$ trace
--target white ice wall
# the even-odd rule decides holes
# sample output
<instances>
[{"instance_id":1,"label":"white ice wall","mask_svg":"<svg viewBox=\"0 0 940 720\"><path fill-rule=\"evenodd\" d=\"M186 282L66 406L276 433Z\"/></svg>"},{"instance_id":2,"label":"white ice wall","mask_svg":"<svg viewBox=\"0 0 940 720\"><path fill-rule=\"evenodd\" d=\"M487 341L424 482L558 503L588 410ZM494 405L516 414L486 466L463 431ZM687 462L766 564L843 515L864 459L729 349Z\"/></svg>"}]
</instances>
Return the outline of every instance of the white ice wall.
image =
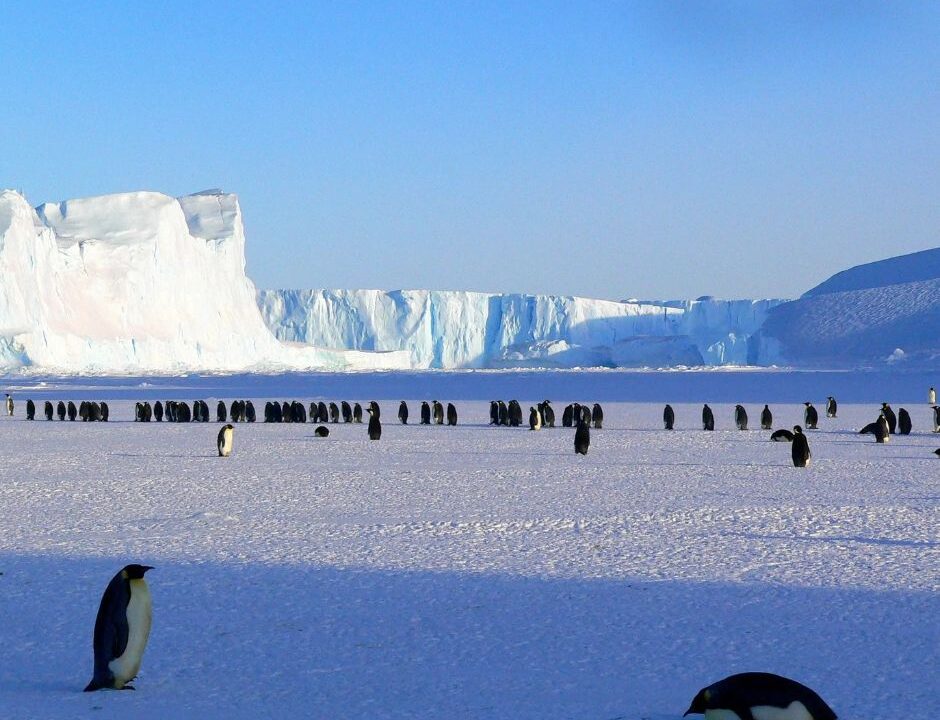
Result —
<instances>
[{"instance_id":1,"label":"white ice wall","mask_svg":"<svg viewBox=\"0 0 940 720\"><path fill-rule=\"evenodd\" d=\"M324 290L266 290L259 292L259 304L268 327L282 340L304 342L326 347L372 350L406 350L415 367L636 366L746 364L760 359L748 357L748 338L758 330L768 310L781 300L735 301L710 300L663 302L618 302L574 297L434 291Z\"/></svg>"}]
</instances>

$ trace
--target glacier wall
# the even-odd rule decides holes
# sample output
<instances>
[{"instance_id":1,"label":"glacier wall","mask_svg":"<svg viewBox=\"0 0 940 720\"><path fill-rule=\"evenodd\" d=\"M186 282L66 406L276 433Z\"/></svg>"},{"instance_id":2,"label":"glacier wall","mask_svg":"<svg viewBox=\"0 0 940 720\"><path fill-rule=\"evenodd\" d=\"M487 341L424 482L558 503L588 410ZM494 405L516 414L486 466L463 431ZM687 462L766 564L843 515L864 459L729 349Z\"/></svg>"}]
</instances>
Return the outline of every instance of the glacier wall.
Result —
<instances>
[{"instance_id":1,"label":"glacier wall","mask_svg":"<svg viewBox=\"0 0 940 720\"><path fill-rule=\"evenodd\" d=\"M751 350L749 341L778 300L608 301L575 297L446 291L314 290L260 290L257 299L267 326L282 341L307 343L322 347L368 351L406 351L414 368L598 367L754 364L761 360Z\"/></svg>"},{"instance_id":2,"label":"glacier wall","mask_svg":"<svg viewBox=\"0 0 940 720\"><path fill-rule=\"evenodd\" d=\"M373 355L283 345L266 328L255 301L255 288L245 274L244 229L236 196L213 191L177 199L155 192L137 192L43 204L34 210L20 193L3 191L0 196L0 365L7 369L30 366L58 372L172 372L176 371L375 367L403 367L408 361L404 354Z\"/></svg>"}]
</instances>

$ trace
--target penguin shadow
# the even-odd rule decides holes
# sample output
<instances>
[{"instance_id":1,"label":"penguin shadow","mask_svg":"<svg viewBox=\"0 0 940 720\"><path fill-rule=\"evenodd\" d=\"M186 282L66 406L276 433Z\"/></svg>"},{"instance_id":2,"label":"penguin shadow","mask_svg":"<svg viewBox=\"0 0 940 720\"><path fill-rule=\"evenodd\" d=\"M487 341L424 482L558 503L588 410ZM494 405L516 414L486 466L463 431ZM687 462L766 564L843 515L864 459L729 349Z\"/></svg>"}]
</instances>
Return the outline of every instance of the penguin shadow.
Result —
<instances>
[{"instance_id":1,"label":"penguin shadow","mask_svg":"<svg viewBox=\"0 0 940 720\"><path fill-rule=\"evenodd\" d=\"M162 458L185 459L212 458L218 457L218 453L200 453L192 454L170 453L108 453L108 456L113 457L136 458Z\"/></svg>"}]
</instances>

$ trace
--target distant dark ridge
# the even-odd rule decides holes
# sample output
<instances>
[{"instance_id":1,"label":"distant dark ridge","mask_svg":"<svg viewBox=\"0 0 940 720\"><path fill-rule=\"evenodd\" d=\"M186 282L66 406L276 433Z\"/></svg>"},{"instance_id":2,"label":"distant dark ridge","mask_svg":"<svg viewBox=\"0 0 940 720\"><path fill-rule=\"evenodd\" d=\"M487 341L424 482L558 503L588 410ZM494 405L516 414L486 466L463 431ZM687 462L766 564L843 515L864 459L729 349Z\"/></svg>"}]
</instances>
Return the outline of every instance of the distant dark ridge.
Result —
<instances>
[{"instance_id":1,"label":"distant dark ridge","mask_svg":"<svg viewBox=\"0 0 940 720\"><path fill-rule=\"evenodd\" d=\"M856 266L839 272L805 293L803 298L839 292L860 290L902 283L923 281L940 278L940 247Z\"/></svg>"}]
</instances>

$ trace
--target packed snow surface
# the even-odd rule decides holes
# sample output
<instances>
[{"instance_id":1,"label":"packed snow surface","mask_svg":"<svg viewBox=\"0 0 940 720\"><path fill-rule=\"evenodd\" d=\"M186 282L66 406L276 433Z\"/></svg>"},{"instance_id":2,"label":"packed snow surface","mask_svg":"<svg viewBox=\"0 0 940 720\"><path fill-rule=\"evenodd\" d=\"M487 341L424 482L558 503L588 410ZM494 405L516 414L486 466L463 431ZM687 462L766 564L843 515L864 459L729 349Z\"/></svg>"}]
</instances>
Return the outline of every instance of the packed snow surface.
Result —
<instances>
[{"instance_id":1,"label":"packed snow surface","mask_svg":"<svg viewBox=\"0 0 940 720\"><path fill-rule=\"evenodd\" d=\"M936 720L940 715L937 668L940 660L940 500L937 456L924 374L519 372L82 380L36 379L13 387L16 415L0 418L0 447L5 448L0 521L0 718L560 718L678 720L699 688L736 671L761 670L787 675L816 689L844 720ZM133 399L206 398L214 415L216 398L292 399L381 400L384 431L380 442L368 441L364 425L331 425L329 438L314 438L312 425L236 425L232 458L216 457L217 424L132 423ZM81 693L92 672L91 634L102 591L118 568L135 561L157 566L148 574L155 620L135 692ZM549 396L559 414L567 402L604 402L605 420L585 458L573 455L571 429L489 428L487 402L497 391L528 406ZM808 437L814 459L809 469L792 468L788 444L771 443L757 421L764 402L770 403L777 428L802 423L802 400L813 400L823 417ZM112 422L90 424L24 420L25 399L110 399ZM856 430L873 419L882 399L910 410L915 433L880 446ZM408 399L414 419L420 399L457 400L458 427L398 425L398 400ZM703 396L714 410L719 430L706 434L699 425ZM736 402L746 402L752 430L732 430ZM836 419L824 419L824 400L834 387L843 400ZM677 431L661 430L662 399L676 409Z\"/></svg>"}]
</instances>

